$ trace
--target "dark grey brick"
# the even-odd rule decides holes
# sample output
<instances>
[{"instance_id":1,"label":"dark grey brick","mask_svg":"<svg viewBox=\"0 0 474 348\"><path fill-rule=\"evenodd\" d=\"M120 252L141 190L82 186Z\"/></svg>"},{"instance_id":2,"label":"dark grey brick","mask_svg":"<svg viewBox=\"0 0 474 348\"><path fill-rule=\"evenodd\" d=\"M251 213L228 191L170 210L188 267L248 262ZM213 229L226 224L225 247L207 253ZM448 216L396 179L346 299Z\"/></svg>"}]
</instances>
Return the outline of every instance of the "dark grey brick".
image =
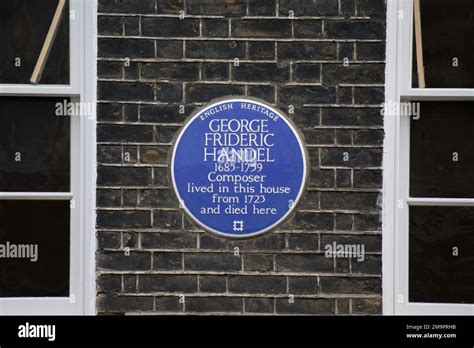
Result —
<instances>
[{"instance_id":1,"label":"dark grey brick","mask_svg":"<svg viewBox=\"0 0 474 348\"><path fill-rule=\"evenodd\" d=\"M339 14L338 5L338 1L330 0L307 1L293 0L279 0L279 11L281 15L289 15L292 10L295 16L335 16Z\"/></svg>"},{"instance_id":2,"label":"dark grey brick","mask_svg":"<svg viewBox=\"0 0 474 348\"><path fill-rule=\"evenodd\" d=\"M148 63L142 64L141 75L142 78L147 80L151 79L156 80L176 80L191 81L199 79L199 65L196 63L180 62L178 63Z\"/></svg>"},{"instance_id":3,"label":"dark grey brick","mask_svg":"<svg viewBox=\"0 0 474 348\"><path fill-rule=\"evenodd\" d=\"M115 211L110 211L99 210L97 213L97 226L103 228L142 228L151 227L151 216L150 212L146 211L129 211L125 210Z\"/></svg>"},{"instance_id":4,"label":"dark grey brick","mask_svg":"<svg viewBox=\"0 0 474 348\"><path fill-rule=\"evenodd\" d=\"M176 135L180 128L179 126L170 126L158 125L156 126L155 127L155 141L159 143L167 144L171 145L175 135Z\"/></svg>"},{"instance_id":5,"label":"dark grey brick","mask_svg":"<svg viewBox=\"0 0 474 348\"><path fill-rule=\"evenodd\" d=\"M123 113L123 109L122 105L113 103L99 103L97 106L97 117L99 122L114 121L121 121L122 119Z\"/></svg>"},{"instance_id":6,"label":"dark grey brick","mask_svg":"<svg viewBox=\"0 0 474 348\"><path fill-rule=\"evenodd\" d=\"M290 234L288 237L288 249L295 250L301 250L314 251L318 250L319 242L319 234L313 234L299 233L297 234Z\"/></svg>"},{"instance_id":7,"label":"dark grey brick","mask_svg":"<svg viewBox=\"0 0 474 348\"><path fill-rule=\"evenodd\" d=\"M245 312L250 313L273 313L274 311L274 299L272 298L245 298L244 301Z\"/></svg>"},{"instance_id":8,"label":"dark grey brick","mask_svg":"<svg viewBox=\"0 0 474 348\"><path fill-rule=\"evenodd\" d=\"M367 299L361 298L356 298L352 300L352 314L357 314L374 315L381 314L382 312L382 303L381 299L377 298L371 298Z\"/></svg>"},{"instance_id":9,"label":"dark grey brick","mask_svg":"<svg viewBox=\"0 0 474 348\"><path fill-rule=\"evenodd\" d=\"M281 255L276 255L276 267L278 271L303 272L333 272L333 263L332 259L328 258L321 254L285 254Z\"/></svg>"},{"instance_id":10,"label":"dark grey brick","mask_svg":"<svg viewBox=\"0 0 474 348\"><path fill-rule=\"evenodd\" d=\"M354 102L357 104L366 104L379 105L383 102L385 97L384 94L384 87L354 87ZM380 113L380 110L377 111Z\"/></svg>"},{"instance_id":11,"label":"dark grey brick","mask_svg":"<svg viewBox=\"0 0 474 348\"><path fill-rule=\"evenodd\" d=\"M200 284L199 286L200 292L215 293L224 293L226 290L226 278L225 276L221 276L203 275L205 276L200 276Z\"/></svg>"},{"instance_id":12,"label":"dark grey brick","mask_svg":"<svg viewBox=\"0 0 474 348\"><path fill-rule=\"evenodd\" d=\"M341 14L346 17L356 16L356 0L340 0L341 6Z\"/></svg>"},{"instance_id":13,"label":"dark grey brick","mask_svg":"<svg viewBox=\"0 0 474 348\"><path fill-rule=\"evenodd\" d=\"M334 294L381 294L381 278L351 277L321 277L320 280L321 290L323 293Z\"/></svg>"},{"instance_id":14,"label":"dark grey brick","mask_svg":"<svg viewBox=\"0 0 474 348\"><path fill-rule=\"evenodd\" d=\"M98 231L97 236L98 248L102 250L107 248L108 249L119 249L121 246L121 233L119 232L108 232Z\"/></svg>"},{"instance_id":15,"label":"dark grey brick","mask_svg":"<svg viewBox=\"0 0 474 348\"><path fill-rule=\"evenodd\" d=\"M237 67L233 66L233 78L237 81L244 81L259 82L265 80L279 82L287 81L289 78L289 65L285 64L267 63L245 63L240 65Z\"/></svg>"},{"instance_id":16,"label":"dark grey brick","mask_svg":"<svg viewBox=\"0 0 474 348\"><path fill-rule=\"evenodd\" d=\"M235 37L264 38L282 38L289 35L291 32L291 21L284 19L237 19L232 21L232 36Z\"/></svg>"},{"instance_id":17,"label":"dark grey brick","mask_svg":"<svg viewBox=\"0 0 474 348\"><path fill-rule=\"evenodd\" d=\"M311 171L310 176L310 181L309 186L311 187L324 188L330 188L334 187L335 183L335 178L334 171L332 170L323 170L315 168Z\"/></svg>"},{"instance_id":18,"label":"dark grey brick","mask_svg":"<svg viewBox=\"0 0 474 348\"><path fill-rule=\"evenodd\" d=\"M139 246L139 233L133 232L123 232L122 235L122 244L124 248L127 247L133 249L137 249Z\"/></svg>"},{"instance_id":19,"label":"dark grey brick","mask_svg":"<svg viewBox=\"0 0 474 348\"><path fill-rule=\"evenodd\" d=\"M186 312L226 312L241 313L243 310L243 298L237 297L186 297Z\"/></svg>"},{"instance_id":20,"label":"dark grey brick","mask_svg":"<svg viewBox=\"0 0 474 348\"><path fill-rule=\"evenodd\" d=\"M260 98L268 103L274 103L275 101L275 87L272 85L257 85L255 86L249 86L248 89L249 96L256 98Z\"/></svg>"},{"instance_id":21,"label":"dark grey brick","mask_svg":"<svg viewBox=\"0 0 474 348\"><path fill-rule=\"evenodd\" d=\"M182 222L182 217L180 211L158 210L153 211L153 226L162 229L180 229Z\"/></svg>"},{"instance_id":22,"label":"dark grey brick","mask_svg":"<svg viewBox=\"0 0 474 348\"><path fill-rule=\"evenodd\" d=\"M150 164L165 164L167 161L170 148L169 146L140 146L140 159L141 163Z\"/></svg>"},{"instance_id":23,"label":"dark grey brick","mask_svg":"<svg viewBox=\"0 0 474 348\"><path fill-rule=\"evenodd\" d=\"M344 83L347 84L383 84L384 80L385 68L384 64L350 64L347 66L340 64L324 64L322 70L322 82L326 85L331 85Z\"/></svg>"},{"instance_id":24,"label":"dark grey brick","mask_svg":"<svg viewBox=\"0 0 474 348\"><path fill-rule=\"evenodd\" d=\"M158 312L181 312L183 309L183 305L184 304L180 303L180 299L179 296L157 296L159 297L155 297L155 311Z\"/></svg>"},{"instance_id":25,"label":"dark grey brick","mask_svg":"<svg viewBox=\"0 0 474 348\"><path fill-rule=\"evenodd\" d=\"M384 39L385 35L385 21L363 20L359 20L355 21L351 20L329 20L325 22L325 32L328 38L333 39Z\"/></svg>"},{"instance_id":26,"label":"dark grey brick","mask_svg":"<svg viewBox=\"0 0 474 348\"><path fill-rule=\"evenodd\" d=\"M377 214L372 213L370 214L361 214L355 215L354 222L354 229L360 231L380 231L382 225L381 221L381 217Z\"/></svg>"},{"instance_id":27,"label":"dark grey brick","mask_svg":"<svg viewBox=\"0 0 474 348\"><path fill-rule=\"evenodd\" d=\"M299 298L295 298L293 303L290 303L288 299L280 298L276 300L276 313L287 314L325 314L327 315L335 313L335 304L333 299L315 299Z\"/></svg>"},{"instance_id":28,"label":"dark grey brick","mask_svg":"<svg viewBox=\"0 0 474 348\"><path fill-rule=\"evenodd\" d=\"M289 229L312 230L332 230L334 227L334 218L332 214L324 213L302 212L297 212L293 219L289 223ZM317 206L313 205L313 209Z\"/></svg>"},{"instance_id":29,"label":"dark grey brick","mask_svg":"<svg viewBox=\"0 0 474 348\"><path fill-rule=\"evenodd\" d=\"M299 295L303 294L308 295L313 295L317 293L318 284L317 283L317 277L289 277L289 294Z\"/></svg>"},{"instance_id":30,"label":"dark grey brick","mask_svg":"<svg viewBox=\"0 0 474 348\"><path fill-rule=\"evenodd\" d=\"M276 2L279 0L249 0L248 3L248 11L250 16L274 16L276 13Z\"/></svg>"},{"instance_id":31,"label":"dark grey brick","mask_svg":"<svg viewBox=\"0 0 474 348\"><path fill-rule=\"evenodd\" d=\"M119 13L150 14L155 12L155 0L141 0L138 2L134 0L98 0L98 13Z\"/></svg>"},{"instance_id":32,"label":"dark grey brick","mask_svg":"<svg viewBox=\"0 0 474 348\"><path fill-rule=\"evenodd\" d=\"M279 59L286 60L333 60L337 59L337 44L333 42L278 42L278 55Z\"/></svg>"},{"instance_id":33,"label":"dark grey brick","mask_svg":"<svg viewBox=\"0 0 474 348\"><path fill-rule=\"evenodd\" d=\"M336 184L337 188L350 188L352 185L352 180L351 176L352 176L351 170L337 169L336 172Z\"/></svg>"},{"instance_id":34,"label":"dark grey brick","mask_svg":"<svg viewBox=\"0 0 474 348\"><path fill-rule=\"evenodd\" d=\"M321 208L324 209L344 210L363 211L371 211L377 209L377 203L378 193L354 192L321 192Z\"/></svg>"},{"instance_id":35,"label":"dark grey brick","mask_svg":"<svg viewBox=\"0 0 474 348\"><path fill-rule=\"evenodd\" d=\"M287 85L281 87L279 93L280 102L288 104L297 105L305 104L309 103L313 104L322 103L336 103L336 90L334 87L308 86L291 86Z\"/></svg>"},{"instance_id":36,"label":"dark grey brick","mask_svg":"<svg viewBox=\"0 0 474 348\"><path fill-rule=\"evenodd\" d=\"M199 26L199 20L197 19L162 18L146 17L141 18L142 35L146 36L155 37L195 37L199 36L200 31Z\"/></svg>"},{"instance_id":37,"label":"dark grey brick","mask_svg":"<svg viewBox=\"0 0 474 348\"><path fill-rule=\"evenodd\" d=\"M155 56L154 41L152 40L143 40L124 38L99 38L98 49L98 57L115 58L151 58Z\"/></svg>"},{"instance_id":38,"label":"dark grey brick","mask_svg":"<svg viewBox=\"0 0 474 348\"><path fill-rule=\"evenodd\" d=\"M117 274L101 274L97 276L97 291L100 293L116 292L120 292L121 290L121 283L122 283L121 279L121 275Z\"/></svg>"},{"instance_id":39,"label":"dark grey brick","mask_svg":"<svg viewBox=\"0 0 474 348\"><path fill-rule=\"evenodd\" d=\"M131 250L128 256L124 251L118 252L105 251L98 254L97 257L97 267L103 270L126 271L131 271L150 270L151 266L151 254L147 252L140 252Z\"/></svg>"},{"instance_id":40,"label":"dark grey brick","mask_svg":"<svg viewBox=\"0 0 474 348\"><path fill-rule=\"evenodd\" d=\"M156 251L153 255L153 269L161 271L182 270L182 253L156 253Z\"/></svg>"},{"instance_id":41,"label":"dark grey brick","mask_svg":"<svg viewBox=\"0 0 474 348\"><path fill-rule=\"evenodd\" d=\"M359 167L380 167L382 159L382 151L378 149L366 148L326 148L321 150L321 164L325 166ZM348 161L345 161L346 157Z\"/></svg>"},{"instance_id":42,"label":"dark grey brick","mask_svg":"<svg viewBox=\"0 0 474 348\"><path fill-rule=\"evenodd\" d=\"M307 143L307 144L314 145L334 145L335 143L335 132L334 130L326 129L318 129L314 130L307 130L303 131L304 136Z\"/></svg>"},{"instance_id":43,"label":"dark grey brick","mask_svg":"<svg viewBox=\"0 0 474 348\"><path fill-rule=\"evenodd\" d=\"M141 244L143 248L158 249L189 249L196 248L197 244L197 239L195 235L191 233L182 231L184 232L161 232L157 233L153 232L142 233L142 239Z\"/></svg>"},{"instance_id":44,"label":"dark grey brick","mask_svg":"<svg viewBox=\"0 0 474 348\"><path fill-rule=\"evenodd\" d=\"M193 275L175 275L153 274L143 274L138 276L138 291L141 292L173 292L171 293L193 292L197 291L197 277Z\"/></svg>"},{"instance_id":45,"label":"dark grey brick","mask_svg":"<svg viewBox=\"0 0 474 348\"><path fill-rule=\"evenodd\" d=\"M381 42L358 42L356 46L357 56L357 60L385 60L385 43Z\"/></svg>"},{"instance_id":46,"label":"dark grey brick","mask_svg":"<svg viewBox=\"0 0 474 348\"><path fill-rule=\"evenodd\" d=\"M217 249L224 250L226 249L226 244L224 240L220 238L214 237L207 234L202 234L200 237L200 249L208 249L213 250Z\"/></svg>"},{"instance_id":47,"label":"dark grey brick","mask_svg":"<svg viewBox=\"0 0 474 348\"><path fill-rule=\"evenodd\" d=\"M155 85L156 101L160 102L169 103L174 103L181 102L183 98L183 83L159 83Z\"/></svg>"},{"instance_id":48,"label":"dark grey brick","mask_svg":"<svg viewBox=\"0 0 474 348\"><path fill-rule=\"evenodd\" d=\"M127 293L136 293L137 289L136 284L137 286L137 276L132 274L133 275L127 275L129 274L121 276L123 277L123 291Z\"/></svg>"},{"instance_id":49,"label":"dark grey brick","mask_svg":"<svg viewBox=\"0 0 474 348\"><path fill-rule=\"evenodd\" d=\"M184 254L184 260L185 268L186 270L209 271L237 271L241 270L241 257L237 256L230 252L226 253L204 253Z\"/></svg>"},{"instance_id":50,"label":"dark grey brick","mask_svg":"<svg viewBox=\"0 0 474 348\"><path fill-rule=\"evenodd\" d=\"M312 128L315 126L320 124L320 113L319 108L302 107L298 107L295 109L295 113L293 117L293 120L297 126L298 126L302 129Z\"/></svg>"},{"instance_id":51,"label":"dark grey brick","mask_svg":"<svg viewBox=\"0 0 474 348\"><path fill-rule=\"evenodd\" d=\"M353 131L351 130L343 129L339 129L337 130L336 131L336 143L340 145L351 145L353 142Z\"/></svg>"},{"instance_id":52,"label":"dark grey brick","mask_svg":"<svg viewBox=\"0 0 474 348\"><path fill-rule=\"evenodd\" d=\"M237 16L243 16L246 11L246 0L215 0L211 1L205 0L186 0L187 13L194 15L214 15Z\"/></svg>"},{"instance_id":53,"label":"dark grey brick","mask_svg":"<svg viewBox=\"0 0 474 348\"><path fill-rule=\"evenodd\" d=\"M97 207L120 207L121 205L121 191L119 190L103 189L97 189Z\"/></svg>"},{"instance_id":54,"label":"dark grey brick","mask_svg":"<svg viewBox=\"0 0 474 348\"><path fill-rule=\"evenodd\" d=\"M311 39L320 38L323 36L322 29L322 20L295 20L294 23L294 34L295 38L309 38Z\"/></svg>"},{"instance_id":55,"label":"dark grey brick","mask_svg":"<svg viewBox=\"0 0 474 348\"><path fill-rule=\"evenodd\" d=\"M368 130L355 130L353 134L354 134L354 144L357 145L368 145L381 146L383 143L384 134L383 130L375 130L372 129Z\"/></svg>"},{"instance_id":56,"label":"dark grey brick","mask_svg":"<svg viewBox=\"0 0 474 348\"><path fill-rule=\"evenodd\" d=\"M153 101L154 97L153 85L145 83L114 82L98 82L98 99L101 100L118 101L122 100L133 101Z\"/></svg>"},{"instance_id":57,"label":"dark grey brick","mask_svg":"<svg viewBox=\"0 0 474 348\"><path fill-rule=\"evenodd\" d=\"M127 296L105 295L99 295L97 298L97 306L98 312L115 313L140 312L153 311L153 304L154 300L152 296Z\"/></svg>"},{"instance_id":58,"label":"dark grey brick","mask_svg":"<svg viewBox=\"0 0 474 348\"><path fill-rule=\"evenodd\" d=\"M126 17L123 19L124 35L129 36L136 36L140 35L140 18L138 17Z\"/></svg>"},{"instance_id":59,"label":"dark grey brick","mask_svg":"<svg viewBox=\"0 0 474 348\"><path fill-rule=\"evenodd\" d=\"M352 273L357 274L367 274L380 275L382 271L382 263L381 256L377 255L365 255L365 259L362 261L355 259L352 260Z\"/></svg>"},{"instance_id":60,"label":"dark grey brick","mask_svg":"<svg viewBox=\"0 0 474 348\"><path fill-rule=\"evenodd\" d=\"M158 0L157 3L157 13L160 14L180 14L181 11L184 11L184 0Z\"/></svg>"},{"instance_id":61,"label":"dark grey brick","mask_svg":"<svg viewBox=\"0 0 474 348\"><path fill-rule=\"evenodd\" d=\"M217 81L224 81L229 79L229 64L225 63L213 63L207 64L205 63L201 65L202 76L202 80Z\"/></svg>"},{"instance_id":62,"label":"dark grey brick","mask_svg":"<svg viewBox=\"0 0 474 348\"><path fill-rule=\"evenodd\" d=\"M140 105L140 121L145 122L168 123L178 123L183 122L185 118L185 114L180 112L180 105L175 105L169 104L165 105L159 104L161 105Z\"/></svg>"},{"instance_id":63,"label":"dark grey brick","mask_svg":"<svg viewBox=\"0 0 474 348\"><path fill-rule=\"evenodd\" d=\"M191 83L186 85L186 102L207 102L213 99L226 96L235 95L244 95L244 87L240 86L225 84L209 84L195 83Z\"/></svg>"},{"instance_id":64,"label":"dark grey brick","mask_svg":"<svg viewBox=\"0 0 474 348\"><path fill-rule=\"evenodd\" d=\"M309 81L320 81L321 77L321 64L305 63L300 63L298 64L293 64L293 79L296 81L306 82Z\"/></svg>"},{"instance_id":65,"label":"dark grey brick","mask_svg":"<svg viewBox=\"0 0 474 348\"><path fill-rule=\"evenodd\" d=\"M356 4L357 4L357 11L359 16L369 17L372 18L384 19L386 15L386 1L378 0L358 0Z\"/></svg>"},{"instance_id":66,"label":"dark grey brick","mask_svg":"<svg viewBox=\"0 0 474 348\"><path fill-rule=\"evenodd\" d=\"M157 58L163 58L172 59L183 58L183 42L179 40L173 41L175 40L156 40L156 54Z\"/></svg>"},{"instance_id":67,"label":"dark grey brick","mask_svg":"<svg viewBox=\"0 0 474 348\"><path fill-rule=\"evenodd\" d=\"M383 118L380 113L380 109L356 108L322 108L322 124L332 126L338 125L343 126L379 126L383 124Z\"/></svg>"},{"instance_id":68,"label":"dark grey brick","mask_svg":"<svg viewBox=\"0 0 474 348\"><path fill-rule=\"evenodd\" d=\"M248 41L248 49L249 59L260 60L275 60L275 49L276 45L275 42L267 41Z\"/></svg>"},{"instance_id":69,"label":"dark grey brick","mask_svg":"<svg viewBox=\"0 0 474 348\"><path fill-rule=\"evenodd\" d=\"M145 142L149 142L153 141L153 129L151 126L141 125L118 125L106 124L97 126L97 140L100 142L138 142L136 143Z\"/></svg>"},{"instance_id":70,"label":"dark grey brick","mask_svg":"<svg viewBox=\"0 0 474 348\"><path fill-rule=\"evenodd\" d=\"M286 277L280 276L230 276L228 283L229 292L234 293L241 293L264 294L275 294L286 293Z\"/></svg>"},{"instance_id":71,"label":"dark grey brick","mask_svg":"<svg viewBox=\"0 0 474 348\"><path fill-rule=\"evenodd\" d=\"M351 60L355 59L354 54L354 43L348 42L339 42L338 49L338 59L343 61L347 63L351 63Z\"/></svg>"},{"instance_id":72,"label":"dark grey brick","mask_svg":"<svg viewBox=\"0 0 474 348\"><path fill-rule=\"evenodd\" d=\"M218 41L215 40L211 41L186 41L186 58L203 59L233 59L238 58L242 59L245 58L245 43L241 41Z\"/></svg>"},{"instance_id":73,"label":"dark grey brick","mask_svg":"<svg viewBox=\"0 0 474 348\"><path fill-rule=\"evenodd\" d=\"M138 203L139 207L164 208L179 208L179 204L172 193L170 189L147 189L145 190L140 190L139 195L139 199Z\"/></svg>"},{"instance_id":74,"label":"dark grey brick","mask_svg":"<svg viewBox=\"0 0 474 348\"><path fill-rule=\"evenodd\" d=\"M167 168L153 168L154 180L154 185L160 187L167 187L169 184L168 177L168 173Z\"/></svg>"},{"instance_id":75,"label":"dark grey brick","mask_svg":"<svg viewBox=\"0 0 474 348\"><path fill-rule=\"evenodd\" d=\"M115 163L115 164L122 163L122 148L121 146L111 145L99 145L97 149L97 161L102 164L106 164Z\"/></svg>"},{"instance_id":76,"label":"dark grey brick","mask_svg":"<svg viewBox=\"0 0 474 348\"><path fill-rule=\"evenodd\" d=\"M122 35L123 33L123 17L113 16L100 16L99 15L97 24L98 26L98 35Z\"/></svg>"},{"instance_id":77,"label":"dark grey brick","mask_svg":"<svg viewBox=\"0 0 474 348\"><path fill-rule=\"evenodd\" d=\"M273 270L273 255L259 254L246 254L244 257L244 267L245 271L262 272L269 272Z\"/></svg>"},{"instance_id":78,"label":"dark grey brick","mask_svg":"<svg viewBox=\"0 0 474 348\"><path fill-rule=\"evenodd\" d=\"M225 19L203 19L202 22L202 33L204 37L228 37L229 35L229 21Z\"/></svg>"},{"instance_id":79,"label":"dark grey brick","mask_svg":"<svg viewBox=\"0 0 474 348\"><path fill-rule=\"evenodd\" d=\"M353 217L352 214L338 214L340 213L336 214L336 230L352 230L353 221Z\"/></svg>"}]
</instances>

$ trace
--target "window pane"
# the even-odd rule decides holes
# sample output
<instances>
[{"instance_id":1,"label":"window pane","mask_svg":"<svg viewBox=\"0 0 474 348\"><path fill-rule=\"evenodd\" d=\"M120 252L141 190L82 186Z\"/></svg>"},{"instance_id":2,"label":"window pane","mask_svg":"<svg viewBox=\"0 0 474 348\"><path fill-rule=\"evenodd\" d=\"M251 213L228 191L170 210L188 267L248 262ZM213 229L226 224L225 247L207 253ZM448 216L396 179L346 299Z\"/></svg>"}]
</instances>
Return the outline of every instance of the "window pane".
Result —
<instances>
[{"instance_id":1,"label":"window pane","mask_svg":"<svg viewBox=\"0 0 474 348\"><path fill-rule=\"evenodd\" d=\"M48 98L31 98L1 97L0 102L0 191L19 191L46 192L50 191L69 192L70 182L70 117L55 116L56 103L68 102L68 99Z\"/></svg>"},{"instance_id":2,"label":"window pane","mask_svg":"<svg viewBox=\"0 0 474 348\"><path fill-rule=\"evenodd\" d=\"M410 196L415 197L466 198L474 198L474 186L472 182L474 171L473 131L474 127L474 102L422 102L420 106L420 116L418 120L412 119L410 125Z\"/></svg>"},{"instance_id":3,"label":"window pane","mask_svg":"<svg viewBox=\"0 0 474 348\"><path fill-rule=\"evenodd\" d=\"M70 204L66 201L0 201L0 297L18 297L69 296L69 230ZM17 250L16 258L12 255L15 249ZM20 259L19 255L25 256Z\"/></svg>"},{"instance_id":4,"label":"window pane","mask_svg":"<svg viewBox=\"0 0 474 348\"><path fill-rule=\"evenodd\" d=\"M58 0L9 0L0 2L0 45L1 49L0 60L0 83L30 84L30 79L36 64L58 5ZM42 77L39 81L40 84L69 84L69 10L67 1L56 37L50 51L49 57L46 62Z\"/></svg>"},{"instance_id":5,"label":"window pane","mask_svg":"<svg viewBox=\"0 0 474 348\"><path fill-rule=\"evenodd\" d=\"M421 7L420 11L422 27L422 40L426 87L431 88L474 88L474 25L473 0L421 0ZM413 67L413 87L418 88L415 30L413 36L413 50L414 54Z\"/></svg>"},{"instance_id":6,"label":"window pane","mask_svg":"<svg viewBox=\"0 0 474 348\"><path fill-rule=\"evenodd\" d=\"M409 302L460 303L474 303L474 208L460 207L417 207L410 207L409 260Z\"/></svg>"}]
</instances>

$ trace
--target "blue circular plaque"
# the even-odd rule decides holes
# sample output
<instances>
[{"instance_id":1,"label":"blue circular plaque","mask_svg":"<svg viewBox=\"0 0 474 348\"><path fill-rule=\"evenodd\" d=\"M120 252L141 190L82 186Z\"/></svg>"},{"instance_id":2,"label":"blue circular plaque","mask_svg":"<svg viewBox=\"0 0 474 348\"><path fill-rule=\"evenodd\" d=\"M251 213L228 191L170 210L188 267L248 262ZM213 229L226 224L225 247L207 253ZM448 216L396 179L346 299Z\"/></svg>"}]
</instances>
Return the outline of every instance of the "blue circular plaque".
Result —
<instances>
[{"instance_id":1,"label":"blue circular plaque","mask_svg":"<svg viewBox=\"0 0 474 348\"><path fill-rule=\"evenodd\" d=\"M173 187L181 206L194 222L204 229L220 236L230 238L248 238L262 234L274 228L288 217L302 196L305 187L307 175L307 156L301 137L289 119L278 110L262 102L245 98L230 98L217 101L195 113L180 131L174 143L171 159L171 178Z\"/></svg>"}]
</instances>

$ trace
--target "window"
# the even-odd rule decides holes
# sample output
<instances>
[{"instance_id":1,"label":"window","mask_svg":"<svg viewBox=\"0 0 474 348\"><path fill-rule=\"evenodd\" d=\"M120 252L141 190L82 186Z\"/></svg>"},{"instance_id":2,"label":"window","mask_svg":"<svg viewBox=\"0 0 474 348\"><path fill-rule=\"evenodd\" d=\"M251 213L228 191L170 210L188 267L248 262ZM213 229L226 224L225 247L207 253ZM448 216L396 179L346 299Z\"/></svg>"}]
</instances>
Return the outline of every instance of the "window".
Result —
<instances>
[{"instance_id":1,"label":"window","mask_svg":"<svg viewBox=\"0 0 474 348\"><path fill-rule=\"evenodd\" d=\"M87 288L83 284L89 284L87 266L92 261L83 257L92 245L85 237L87 229L91 228L92 207L87 202L94 202L91 173L94 153L89 142L94 133L94 114L88 115L77 111L82 103L91 103L94 99L93 79L89 77L95 71L84 64L85 59L93 59L93 46L84 40L93 36L94 1L68 0L17 0L0 2L0 43L4 51L0 58L0 314L85 314Z\"/></svg>"},{"instance_id":2,"label":"window","mask_svg":"<svg viewBox=\"0 0 474 348\"><path fill-rule=\"evenodd\" d=\"M399 37L391 46L396 53L395 57L389 57L388 68L396 68L396 73L388 76L388 101L396 101L399 106L394 119L386 119L386 127L394 127L393 138L389 129L386 143L393 160L395 173L393 182L394 246L394 289L392 297L394 312L400 314L474 314L474 189L471 181L474 176L474 139L472 135L474 123L474 43L471 38L474 33L474 8L471 0L401 0L390 4L392 14L388 37ZM389 169L391 164L387 159L386 163Z\"/></svg>"}]
</instances>

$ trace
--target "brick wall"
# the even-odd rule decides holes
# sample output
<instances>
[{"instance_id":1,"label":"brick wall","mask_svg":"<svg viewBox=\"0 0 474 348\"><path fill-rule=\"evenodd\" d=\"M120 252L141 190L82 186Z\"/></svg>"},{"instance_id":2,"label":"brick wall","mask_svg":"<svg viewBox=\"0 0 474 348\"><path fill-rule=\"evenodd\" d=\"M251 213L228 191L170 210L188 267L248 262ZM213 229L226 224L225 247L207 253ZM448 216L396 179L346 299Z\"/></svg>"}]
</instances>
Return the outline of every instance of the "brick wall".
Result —
<instances>
[{"instance_id":1,"label":"brick wall","mask_svg":"<svg viewBox=\"0 0 474 348\"><path fill-rule=\"evenodd\" d=\"M97 267L98 277L98 312L106 314L144 312L175 314L192 313L261 314L375 314L381 312L381 237L380 208L383 119L379 112L384 93L385 3L380 0L99 0L98 115ZM198 230L183 214L171 194L167 177L167 158L172 138L191 111L213 99L227 95L243 95L261 98L287 112L305 136L312 167L309 188L294 218L266 236L246 241L224 241ZM367 255L362 263L353 259L324 257L324 246L333 242L364 245Z\"/></svg>"}]
</instances>

